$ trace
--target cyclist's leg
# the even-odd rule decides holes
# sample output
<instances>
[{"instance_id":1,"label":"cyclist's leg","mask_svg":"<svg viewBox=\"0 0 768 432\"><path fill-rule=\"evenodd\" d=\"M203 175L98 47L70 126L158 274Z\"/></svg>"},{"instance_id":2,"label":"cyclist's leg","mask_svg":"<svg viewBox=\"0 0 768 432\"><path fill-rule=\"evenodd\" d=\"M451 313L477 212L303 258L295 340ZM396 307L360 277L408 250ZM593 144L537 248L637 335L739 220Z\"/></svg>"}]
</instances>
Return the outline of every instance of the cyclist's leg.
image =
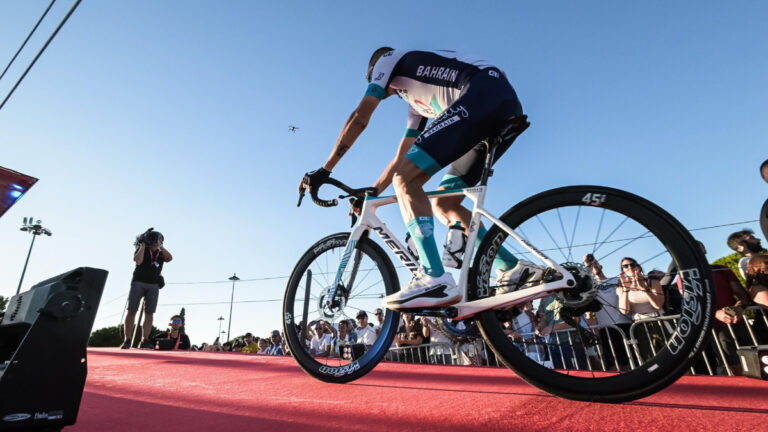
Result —
<instances>
[{"instance_id":1,"label":"cyclist's leg","mask_svg":"<svg viewBox=\"0 0 768 432\"><path fill-rule=\"evenodd\" d=\"M426 181L438 171L468 152L491 131L501 127L515 106L519 112L519 103L509 82L499 78L499 74L489 75L484 71L471 80L468 91L451 106L441 113L418 138L396 171L393 181L403 218L413 239L428 278L421 282L414 280L403 290L384 299L384 305L389 308L424 307L455 303L460 297L455 291L455 285L450 274L445 273L433 234L434 225L432 209L423 188ZM444 290L436 294L430 289L444 282L449 288L449 294ZM423 299L422 292L433 297L442 296L442 299ZM445 298L455 299L450 303Z\"/></svg>"},{"instance_id":2,"label":"cyclist's leg","mask_svg":"<svg viewBox=\"0 0 768 432\"><path fill-rule=\"evenodd\" d=\"M434 228L433 215L429 200L422 187L432 176L410 160L404 160L397 170L393 179L393 183L400 206L401 213L409 232L414 240L425 273L434 277L440 277L445 273L433 234Z\"/></svg>"},{"instance_id":3,"label":"cyclist's leg","mask_svg":"<svg viewBox=\"0 0 768 432\"><path fill-rule=\"evenodd\" d=\"M452 163L440 184L439 189L458 189L474 186L480 181L486 157L486 147L482 144L476 144L459 158ZM493 115L493 122L504 121L514 116L522 115L522 108L514 90L508 82L494 80L492 75L484 78L480 86L484 91L486 86L492 87L503 95L504 101L498 104ZM458 221L465 227L469 227L471 216L471 211L461 205L464 196L441 197L435 200L435 209L449 225ZM503 247L496 257L496 267L502 270L508 270L513 268L517 265L518 259ZM510 144L506 144L496 149L494 156L493 165L506 152ZM482 225L479 229L476 245L482 240L487 231ZM484 129L485 136L504 124L490 124L488 129ZM486 137L480 136L474 143Z\"/></svg>"}]
</instances>

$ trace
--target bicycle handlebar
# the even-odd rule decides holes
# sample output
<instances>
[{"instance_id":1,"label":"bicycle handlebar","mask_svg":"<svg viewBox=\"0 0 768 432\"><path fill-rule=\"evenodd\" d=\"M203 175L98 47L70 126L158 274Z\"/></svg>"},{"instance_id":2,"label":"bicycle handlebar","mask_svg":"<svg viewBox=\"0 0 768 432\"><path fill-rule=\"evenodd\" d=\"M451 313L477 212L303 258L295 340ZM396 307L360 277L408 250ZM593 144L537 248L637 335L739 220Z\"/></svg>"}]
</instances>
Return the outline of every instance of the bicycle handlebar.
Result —
<instances>
[{"instance_id":1,"label":"bicycle handlebar","mask_svg":"<svg viewBox=\"0 0 768 432\"><path fill-rule=\"evenodd\" d=\"M350 197L363 198L367 195L376 193L376 189L371 187L354 189L348 186L340 181L330 177L328 177L319 184L310 190L310 196L315 204L322 207L333 207L338 205L338 198L339 199L352 198ZM318 196L319 189L325 184L329 184L338 188L345 192L348 195L341 195L336 199L324 200ZM305 193L305 189L302 189L297 206L300 206Z\"/></svg>"}]
</instances>

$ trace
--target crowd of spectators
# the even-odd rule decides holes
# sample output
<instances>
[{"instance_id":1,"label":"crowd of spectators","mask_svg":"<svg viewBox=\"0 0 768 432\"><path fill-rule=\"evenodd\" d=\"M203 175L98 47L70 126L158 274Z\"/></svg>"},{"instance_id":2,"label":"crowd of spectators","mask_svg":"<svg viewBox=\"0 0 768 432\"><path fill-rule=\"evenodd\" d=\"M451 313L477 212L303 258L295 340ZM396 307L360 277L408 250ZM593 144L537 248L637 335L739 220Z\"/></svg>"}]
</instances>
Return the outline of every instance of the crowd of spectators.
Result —
<instances>
[{"instance_id":1,"label":"crowd of spectators","mask_svg":"<svg viewBox=\"0 0 768 432\"><path fill-rule=\"evenodd\" d=\"M289 354L285 340L281 332L277 330L273 330L268 337L262 337L254 336L251 332L247 332L244 336L235 338L231 341L221 343L218 337L212 344L204 343L198 347L193 345L192 350L212 352L238 352L267 355L280 356Z\"/></svg>"}]
</instances>

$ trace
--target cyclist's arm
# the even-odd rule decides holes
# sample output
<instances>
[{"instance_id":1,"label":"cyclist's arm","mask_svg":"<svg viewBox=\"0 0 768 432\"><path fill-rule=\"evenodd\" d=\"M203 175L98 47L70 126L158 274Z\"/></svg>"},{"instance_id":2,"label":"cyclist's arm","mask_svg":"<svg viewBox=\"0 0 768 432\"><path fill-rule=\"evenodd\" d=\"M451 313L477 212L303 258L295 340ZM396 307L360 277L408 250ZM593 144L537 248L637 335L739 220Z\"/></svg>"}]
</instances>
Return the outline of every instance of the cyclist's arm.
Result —
<instances>
[{"instance_id":1,"label":"cyclist's arm","mask_svg":"<svg viewBox=\"0 0 768 432\"><path fill-rule=\"evenodd\" d=\"M419 114L411 107L408 111L406 131L404 136L401 141L394 159L390 163L373 186L381 193L391 184L395 171L413 145L417 138L425 128L427 123L427 119Z\"/></svg>"},{"instance_id":2,"label":"cyclist's arm","mask_svg":"<svg viewBox=\"0 0 768 432\"><path fill-rule=\"evenodd\" d=\"M416 139L415 137L409 137L405 136L401 141L395 156L382 173L378 180L374 183L373 187L377 189L380 195L391 183L396 169L405 157L405 156L412 146Z\"/></svg>"},{"instance_id":3,"label":"cyclist's arm","mask_svg":"<svg viewBox=\"0 0 768 432\"><path fill-rule=\"evenodd\" d=\"M353 144L366 127L372 114L378 105L381 99L369 95L365 95L358 106L349 117L344 126L339 136L331 154L323 166L327 171L332 171L336 165Z\"/></svg>"}]
</instances>

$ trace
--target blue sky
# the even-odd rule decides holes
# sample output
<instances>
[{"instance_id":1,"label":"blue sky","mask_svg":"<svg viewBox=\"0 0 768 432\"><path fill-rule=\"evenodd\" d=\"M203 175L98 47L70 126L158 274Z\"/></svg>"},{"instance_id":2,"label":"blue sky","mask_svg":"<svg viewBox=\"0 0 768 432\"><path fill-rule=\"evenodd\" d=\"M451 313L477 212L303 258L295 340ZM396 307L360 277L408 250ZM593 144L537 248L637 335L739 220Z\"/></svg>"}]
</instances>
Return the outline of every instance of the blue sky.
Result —
<instances>
[{"instance_id":1,"label":"blue sky","mask_svg":"<svg viewBox=\"0 0 768 432\"><path fill-rule=\"evenodd\" d=\"M530 195L567 184L599 184L632 191L663 206L689 228L755 220L768 188L759 177L758 165L767 158L768 32L768 5L753 0L723 6L723 2L493 2L389 3L339 2L105 2L84 1L0 113L0 165L40 178L37 186L0 220L0 296L15 293L30 238L18 230L23 215L42 219L54 236L37 241L24 286L84 264L110 271L95 329L118 323L132 273L132 238L151 225L165 234L167 247L177 258L164 269L168 282L223 281L235 271L242 279L275 278L238 284L234 301L280 300L288 275L304 249L324 235L349 229L346 209L296 208L295 190L302 173L323 164L345 120L365 91L364 75L370 53L382 44L400 48L449 49L479 54L506 71L533 125L498 164L487 205L498 213ZM367 129L333 174L358 187L371 184L393 155L405 126L406 103L390 99L381 104ZM188 330L194 343L213 340L218 330L217 316L228 317L230 283L170 284L161 293L157 324L187 304ZM49 1L5 1L0 14L0 63L5 66ZM231 333L250 331L263 335L280 325L280 302L235 303ZM3 98L73 2L60 0L0 85ZM753 223L695 232L708 246L711 260L729 252L724 238L739 227L760 228ZM396 234L405 233L397 210L382 213ZM295 134L288 133L288 124L300 126Z\"/></svg>"}]
</instances>

